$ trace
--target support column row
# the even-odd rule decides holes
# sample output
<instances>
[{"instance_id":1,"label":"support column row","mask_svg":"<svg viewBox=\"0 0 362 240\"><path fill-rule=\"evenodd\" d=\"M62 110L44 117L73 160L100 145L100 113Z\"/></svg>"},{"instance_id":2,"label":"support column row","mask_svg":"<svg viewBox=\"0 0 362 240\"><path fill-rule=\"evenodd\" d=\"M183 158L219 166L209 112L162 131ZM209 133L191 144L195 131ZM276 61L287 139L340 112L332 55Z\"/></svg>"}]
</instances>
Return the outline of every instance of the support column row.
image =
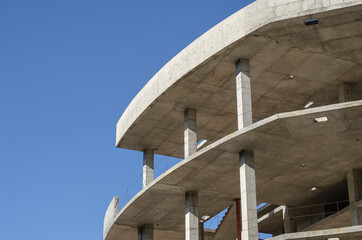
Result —
<instances>
[{"instance_id":1,"label":"support column row","mask_svg":"<svg viewBox=\"0 0 362 240\"><path fill-rule=\"evenodd\" d=\"M255 166L254 157L254 152L251 150L244 150L239 153L240 189L240 193L241 197L240 201L241 207L241 213L242 231L241 236L242 240L258 240L258 220L257 215L256 192ZM251 92L250 69L249 60L240 59L236 63L236 79L237 113L238 129L240 130L252 124L252 105ZM240 237L240 233L238 233L238 238Z\"/></svg>"}]
</instances>

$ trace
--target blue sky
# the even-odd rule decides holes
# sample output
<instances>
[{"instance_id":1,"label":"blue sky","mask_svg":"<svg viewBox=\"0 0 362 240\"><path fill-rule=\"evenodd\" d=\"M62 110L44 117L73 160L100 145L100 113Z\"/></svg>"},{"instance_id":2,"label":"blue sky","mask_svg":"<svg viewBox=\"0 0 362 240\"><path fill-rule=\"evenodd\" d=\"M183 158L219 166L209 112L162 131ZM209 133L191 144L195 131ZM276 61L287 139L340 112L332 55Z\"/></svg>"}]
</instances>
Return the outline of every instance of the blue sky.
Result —
<instances>
[{"instance_id":1,"label":"blue sky","mask_svg":"<svg viewBox=\"0 0 362 240\"><path fill-rule=\"evenodd\" d=\"M142 153L115 148L115 125L124 110L136 94L163 65L196 38L222 20L251 2L239 0L129 1L65 1L31 1L5 0L0 3L0 147L0 234L2 239L16 240L21 239L51 240L78 239L102 239L102 228L104 213L113 196L119 196L122 203L128 186L135 183L128 191L131 198L141 187L141 181L136 181L141 171ZM158 175L178 161L156 157L156 174Z\"/></svg>"}]
</instances>

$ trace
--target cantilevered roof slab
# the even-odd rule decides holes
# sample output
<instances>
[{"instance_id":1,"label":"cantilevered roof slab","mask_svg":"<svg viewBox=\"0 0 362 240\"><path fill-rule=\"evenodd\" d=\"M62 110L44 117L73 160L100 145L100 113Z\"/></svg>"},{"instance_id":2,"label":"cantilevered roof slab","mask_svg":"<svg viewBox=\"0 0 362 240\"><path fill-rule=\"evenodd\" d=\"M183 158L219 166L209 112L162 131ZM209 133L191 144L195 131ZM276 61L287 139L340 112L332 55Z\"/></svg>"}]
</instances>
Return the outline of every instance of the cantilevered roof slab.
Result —
<instances>
[{"instance_id":1,"label":"cantilevered roof slab","mask_svg":"<svg viewBox=\"0 0 362 240\"><path fill-rule=\"evenodd\" d=\"M294 206L309 204L322 203L326 201L326 196L331 197L335 194L339 194L338 186L347 179L345 173L349 168L362 168L362 100L353 102L344 103L279 114L267 118L226 136L185 159L163 174L135 196L119 213L106 238L107 240L120 239L126 239L130 231L136 232L138 227L146 223L153 224L157 231L166 231L184 232L185 192L192 190L199 191L199 216L213 216L232 204L232 199L240 197L240 186L238 153L244 149L254 150L255 165L256 171L257 199L258 203L267 202L273 204ZM315 118L327 117L328 121L320 122L315 122ZM313 186L317 186L317 190L311 191ZM119 230L127 226L127 231Z\"/></svg>"},{"instance_id":2,"label":"cantilevered roof slab","mask_svg":"<svg viewBox=\"0 0 362 240\"><path fill-rule=\"evenodd\" d=\"M142 151L147 147L155 147L157 154L183 158L183 113L186 108L193 108L197 110L198 137L211 143L237 130L235 82L235 61L240 58L250 59L253 114L254 122L278 113L302 109L306 103L313 101L315 107L338 102L338 85L343 82L354 85L354 100L362 98L361 78L362 74L362 4L360 0L334 0L312 1L278 0L257 0L214 27L192 43L172 59L152 78L133 100L124 112L117 125L117 147ZM319 25L305 26L304 21L315 18L319 19ZM287 76L293 75L292 79Z\"/></svg>"}]
</instances>

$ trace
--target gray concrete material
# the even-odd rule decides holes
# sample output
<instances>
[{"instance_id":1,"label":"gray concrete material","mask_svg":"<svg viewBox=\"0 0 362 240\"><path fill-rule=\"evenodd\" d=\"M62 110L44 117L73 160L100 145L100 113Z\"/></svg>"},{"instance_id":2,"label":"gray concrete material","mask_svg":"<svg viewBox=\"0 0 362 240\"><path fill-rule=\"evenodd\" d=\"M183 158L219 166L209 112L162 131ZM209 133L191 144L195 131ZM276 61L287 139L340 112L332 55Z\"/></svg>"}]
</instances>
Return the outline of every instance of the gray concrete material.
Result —
<instances>
[{"instance_id":1,"label":"gray concrete material","mask_svg":"<svg viewBox=\"0 0 362 240\"><path fill-rule=\"evenodd\" d=\"M237 239L237 230L236 223L237 225L236 216L236 208L235 204L231 205L220 223L217 228L216 231L215 236L213 240L218 240L233 239L231 240Z\"/></svg>"},{"instance_id":2,"label":"gray concrete material","mask_svg":"<svg viewBox=\"0 0 362 240\"><path fill-rule=\"evenodd\" d=\"M268 238L268 240L325 240L329 238L338 238L341 240L360 240L362 237L362 226L354 226L352 227L338 228L330 229L315 231L302 232L285 234L275 237L271 238Z\"/></svg>"},{"instance_id":3,"label":"gray concrete material","mask_svg":"<svg viewBox=\"0 0 362 240\"><path fill-rule=\"evenodd\" d=\"M153 240L154 238L154 228L153 224L146 224L144 225L138 229L138 240Z\"/></svg>"},{"instance_id":4,"label":"gray concrete material","mask_svg":"<svg viewBox=\"0 0 362 240\"><path fill-rule=\"evenodd\" d=\"M204 240L205 237L204 224L203 222L199 222L199 240Z\"/></svg>"},{"instance_id":5,"label":"gray concrete material","mask_svg":"<svg viewBox=\"0 0 362 240\"><path fill-rule=\"evenodd\" d=\"M258 221L257 212L256 191L255 168L254 152L250 150L244 150L239 153L240 173L240 185L241 207L242 233L242 240L258 240Z\"/></svg>"},{"instance_id":6,"label":"gray concrete material","mask_svg":"<svg viewBox=\"0 0 362 240\"><path fill-rule=\"evenodd\" d=\"M362 200L362 169L351 169L347 171L348 192L349 196L351 222L352 226L358 225L362 225L362 207L359 207L357 203L361 198Z\"/></svg>"},{"instance_id":7,"label":"gray concrete material","mask_svg":"<svg viewBox=\"0 0 362 240\"><path fill-rule=\"evenodd\" d=\"M154 180L154 150L149 148L146 148L143 152L143 188L144 188Z\"/></svg>"},{"instance_id":8,"label":"gray concrete material","mask_svg":"<svg viewBox=\"0 0 362 240\"><path fill-rule=\"evenodd\" d=\"M318 106L338 102L338 85L343 82L355 85L360 80L362 56L358 54L361 50L361 1L353 0L340 2L330 1L276 1L258 0L216 26L193 43L162 68L134 99L122 116L117 127L117 146L141 151L148 146L155 146L159 149L155 153L183 158L183 146L182 117L184 109L189 107L198 110L198 135L200 139L207 139L209 144L237 130L237 114L235 80L235 61L240 58L250 59L253 114L254 121L258 121L275 113L302 109L305 104L312 101ZM318 18L320 23L311 27L304 26L304 21L312 18ZM291 73L295 78L287 78Z\"/></svg>"},{"instance_id":9,"label":"gray concrete material","mask_svg":"<svg viewBox=\"0 0 362 240\"><path fill-rule=\"evenodd\" d=\"M237 107L237 113L238 129L241 129L251 124L252 124L252 108L251 93L250 70L250 65L249 60L239 59L236 63L236 85Z\"/></svg>"},{"instance_id":10,"label":"gray concrete material","mask_svg":"<svg viewBox=\"0 0 362 240\"><path fill-rule=\"evenodd\" d=\"M283 217L283 206L279 206L268 213L258 218L258 226L259 232L273 234L275 237L275 235L279 235L283 233L284 222Z\"/></svg>"},{"instance_id":11,"label":"gray concrete material","mask_svg":"<svg viewBox=\"0 0 362 240\"><path fill-rule=\"evenodd\" d=\"M112 239L123 240L123 239L128 240L137 239L138 235L138 228L129 227L125 226L120 226L116 225L113 230L108 237ZM178 232L167 230L162 230L154 229L154 239L173 240L185 240L185 236L184 231L182 232ZM205 240L211 240L213 239L214 231L211 229L205 229Z\"/></svg>"},{"instance_id":12,"label":"gray concrete material","mask_svg":"<svg viewBox=\"0 0 362 240\"><path fill-rule=\"evenodd\" d=\"M232 199L240 197L238 164L238 153L244 149L253 149L255 158L257 195L257 203L266 202L277 205L295 205L320 203L327 200L322 197L328 195L332 196L340 190L335 188L335 184L345 180L345 173L352 165L358 168L362 168L361 158L362 154L361 141L355 141L362 133L362 101L357 101L279 114L255 123L241 130L235 132L207 146L176 165L163 174L135 196L121 211L109 232L111 237L115 226L120 226L138 227L146 222L155 224L155 231L167 231L184 232L184 213L185 192L191 189L199 191L199 216L207 215L212 217L233 203ZM329 121L322 123L314 123L314 117L328 116ZM311 186L320 186L317 191L310 191ZM302 163L306 163L307 167L300 167ZM115 239L107 236L107 240ZM118 237L123 236L119 232Z\"/></svg>"},{"instance_id":13,"label":"gray concrete material","mask_svg":"<svg viewBox=\"0 0 362 240\"><path fill-rule=\"evenodd\" d=\"M269 213L275 209L279 207L279 206L267 203L268 204L263 205L263 206L258 208L257 210L258 218L259 218Z\"/></svg>"},{"instance_id":14,"label":"gray concrete material","mask_svg":"<svg viewBox=\"0 0 362 240\"><path fill-rule=\"evenodd\" d=\"M190 191L185 193L185 239L188 240L199 240L199 234L200 234L199 230L199 226L198 205L198 193L195 191Z\"/></svg>"},{"instance_id":15,"label":"gray concrete material","mask_svg":"<svg viewBox=\"0 0 362 240\"><path fill-rule=\"evenodd\" d=\"M283 213L284 229L284 233L290 233L297 232L297 227L296 218L296 210L295 208L291 208L287 206L283 206Z\"/></svg>"},{"instance_id":16,"label":"gray concrete material","mask_svg":"<svg viewBox=\"0 0 362 240\"><path fill-rule=\"evenodd\" d=\"M190 109L186 109L184 112L184 157L185 159L196 152L197 150L197 127L196 110Z\"/></svg>"},{"instance_id":17,"label":"gray concrete material","mask_svg":"<svg viewBox=\"0 0 362 240\"><path fill-rule=\"evenodd\" d=\"M332 228L339 228L351 226L350 215L351 214L350 210L350 206L344 208L336 213L329 216L313 224L302 230L303 231L309 231L322 230ZM362 206L362 200L360 200L357 204Z\"/></svg>"},{"instance_id":18,"label":"gray concrete material","mask_svg":"<svg viewBox=\"0 0 362 240\"><path fill-rule=\"evenodd\" d=\"M340 103L344 102L353 101L352 91L352 87L351 84L343 83L341 84L340 84L338 88L339 100Z\"/></svg>"},{"instance_id":19,"label":"gray concrete material","mask_svg":"<svg viewBox=\"0 0 362 240\"><path fill-rule=\"evenodd\" d=\"M109 230L113 224L117 215L119 211L119 197L115 196L112 200L107 209L105 214L103 228L103 240L106 237Z\"/></svg>"}]
</instances>

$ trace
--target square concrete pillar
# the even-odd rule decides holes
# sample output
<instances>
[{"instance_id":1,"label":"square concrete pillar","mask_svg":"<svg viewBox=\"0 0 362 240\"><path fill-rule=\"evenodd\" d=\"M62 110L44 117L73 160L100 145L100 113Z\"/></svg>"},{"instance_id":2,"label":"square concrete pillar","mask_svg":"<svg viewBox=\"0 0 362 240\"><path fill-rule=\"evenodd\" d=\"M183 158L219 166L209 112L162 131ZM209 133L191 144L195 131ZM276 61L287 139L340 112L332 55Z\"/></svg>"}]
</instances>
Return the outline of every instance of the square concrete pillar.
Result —
<instances>
[{"instance_id":1,"label":"square concrete pillar","mask_svg":"<svg viewBox=\"0 0 362 240\"><path fill-rule=\"evenodd\" d=\"M190 109L186 109L184 113L184 157L185 159L197 151L197 136L196 115L196 110Z\"/></svg>"},{"instance_id":2,"label":"square concrete pillar","mask_svg":"<svg viewBox=\"0 0 362 240\"><path fill-rule=\"evenodd\" d=\"M241 60L236 61L236 75L237 107L238 129L241 129L251 124L252 124L252 107L251 94L251 90L250 71L249 60Z\"/></svg>"},{"instance_id":3,"label":"square concrete pillar","mask_svg":"<svg viewBox=\"0 0 362 240\"><path fill-rule=\"evenodd\" d=\"M343 83L339 85L338 88L339 102L341 103L346 102L353 101L352 92L352 87L351 85L346 83Z\"/></svg>"},{"instance_id":4,"label":"square concrete pillar","mask_svg":"<svg viewBox=\"0 0 362 240\"><path fill-rule=\"evenodd\" d=\"M144 150L143 155L143 188L144 188L154 180L154 150L149 148L148 148Z\"/></svg>"},{"instance_id":5,"label":"square concrete pillar","mask_svg":"<svg viewBox=\"0 0 362 240\"><path fill-rule=\"evenodd\" d=\"M190 191L185 194L185 239L188 240L199 240L199 227L198 206L198 192L192 191Z\"/></svg>"},{"instance_id":6,"label":"square concrete pillar","mask_svg":"<svg viewBox=\"0 0 362 240\"><path fill-rule=\"evenodd\" d=\"M258 240L258 219L257 215L256 192L255 167L254 159L254 155L253 151L245 150L239 153L240 173L240 189L241 199L242 233L242 240Z\"/></svg>"},{"instance_id":7,"label":"square concrete pillar","mask_svg":"<svg viewBox=\"0 0 362 240\"><path fill-rule=\"evenodd\" d=\"M138 240L153 240L154 238L154 231L153 224L145 224L145 225L139 228L138 231Z\"/></svg>"},{"instance_id":8,"label":"square concrete pillar","mask_svg":"<svg viewBox=\"0 0 362 240\"><path fill-rule=\"evenodd\" d=\"M351 225L353 226L358 225L362 225L362 208L358 206L357 205L357 201L359 201L362 197L362 169L352 169L348 171L347 172L347 176L348 190L350 207L351 217Z\"/></svg>"},{"instance_id":9,"label":"square concrete pillar","mask_svg":"<svg viewBox=\"0 0 362 240\"><path fill-rule=\"evenodd\" d=\"M286 206L283 206L283 213L284 229L284 233L290 233L297 232L297 228L295 216L296 216L296 209L294 208L290 208Z\"/></svg>"}]
</instances>

